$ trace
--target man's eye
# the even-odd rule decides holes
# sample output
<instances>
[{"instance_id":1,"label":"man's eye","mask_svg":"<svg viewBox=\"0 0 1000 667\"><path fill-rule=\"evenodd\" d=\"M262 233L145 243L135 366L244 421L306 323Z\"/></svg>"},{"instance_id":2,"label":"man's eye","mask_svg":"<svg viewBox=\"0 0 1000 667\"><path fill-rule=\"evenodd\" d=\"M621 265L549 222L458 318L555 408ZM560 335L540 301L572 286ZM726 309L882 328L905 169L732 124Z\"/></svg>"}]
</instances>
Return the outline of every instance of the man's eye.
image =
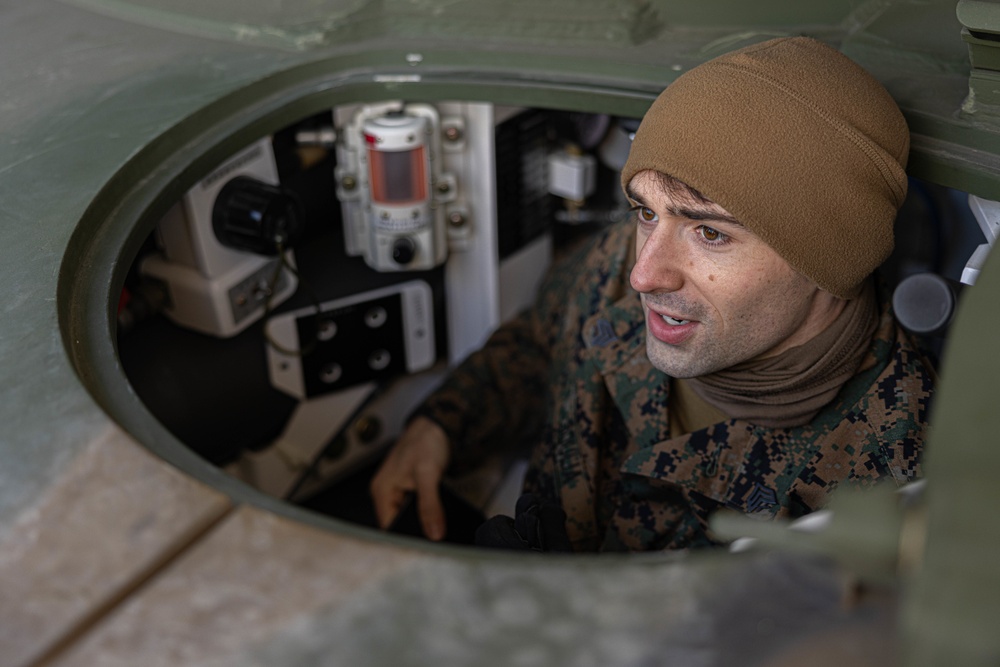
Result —
<instances>
[{"instance_id":1,"label":"man's eye","mask_svg":"<svg viewBox=\"0 0 1000 667\"><path fill-rule=\"evenodd\" d=\"M637 214L640 220L644 222L650 223L655 221L657 217L656 213L649 208L644 206L637 206L636 208Z\"/></svg>"},{"instance_id":2,"label":"man's eye","mask_svg":"<svg viewBox=\"0 0 1000 667\"><path fill-rule=\"evenodd\" d=\"M711 227L701 225L698 229L703 238L707 241L715 243L725 239L725 235L721 232Z\"/></svg>"}]
</instances>

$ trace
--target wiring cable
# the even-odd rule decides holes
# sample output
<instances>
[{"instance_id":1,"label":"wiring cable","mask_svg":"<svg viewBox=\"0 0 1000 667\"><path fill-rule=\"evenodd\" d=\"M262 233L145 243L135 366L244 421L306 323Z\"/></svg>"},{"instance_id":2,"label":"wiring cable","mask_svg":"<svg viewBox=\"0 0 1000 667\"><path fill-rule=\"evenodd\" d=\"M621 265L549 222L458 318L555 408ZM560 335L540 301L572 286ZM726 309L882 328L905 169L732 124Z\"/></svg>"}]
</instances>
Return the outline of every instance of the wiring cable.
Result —
<instances>
[{"instance_id":1,"label":"wiring cable","mask_svg":"<svg viewBox=\"0 0 1000 667\"><path fill-rule=\"evenodd\" d=\"M315 350L319 340L319 322L318 317L321 313L321 305L317 296L311 285L303 279L300 273L288 258L288 250L284 246L284 239L280 237L275 242L278 260L275 264L275 268L266 286L266 294L263 317L264 322L263 335L267 343L277 351L289 356L303 357ZM282 268L288 270L290 274L296 278L300 287L305 291L315 309L317 320L316 330L310 340L298 350L286 347L275 341L268 331L268 326L273 308L273 300L276 294Z\"/></svg>"}]
</instances>

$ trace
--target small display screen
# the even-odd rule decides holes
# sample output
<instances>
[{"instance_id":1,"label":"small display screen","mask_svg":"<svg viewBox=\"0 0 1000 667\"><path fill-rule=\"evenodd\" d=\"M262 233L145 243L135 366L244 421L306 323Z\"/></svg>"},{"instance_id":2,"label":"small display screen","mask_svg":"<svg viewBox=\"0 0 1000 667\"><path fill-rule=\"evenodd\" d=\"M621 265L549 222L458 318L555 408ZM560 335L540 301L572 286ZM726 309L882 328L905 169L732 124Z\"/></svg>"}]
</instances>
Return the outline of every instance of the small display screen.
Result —
<instances>
[{"instance_id":1,"label":"small display screen","mask_svg":"<svg viewBox=\"0 0 1000 667\"><path fill-rule=\"evenodd\" d=\"M371 172L371 184L372 198L376 203L398 205L425 201L428 197L427 186L425 148L421 146L411 150L397 151L382 151L369 149L369 160Z\"/></svg>"}]
</instances>

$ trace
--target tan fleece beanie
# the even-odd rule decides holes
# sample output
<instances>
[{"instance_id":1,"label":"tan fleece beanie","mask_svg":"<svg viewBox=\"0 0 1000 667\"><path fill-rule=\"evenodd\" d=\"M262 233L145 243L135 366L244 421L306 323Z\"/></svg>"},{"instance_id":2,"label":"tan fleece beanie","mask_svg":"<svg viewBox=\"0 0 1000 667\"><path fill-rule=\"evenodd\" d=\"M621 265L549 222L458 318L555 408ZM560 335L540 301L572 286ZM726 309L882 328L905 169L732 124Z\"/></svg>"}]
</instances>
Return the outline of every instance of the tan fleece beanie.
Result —
<instances>
[{"instance_id":1,"label":"tan fleece beanie","mask_svg":"<svg viewBox=\"0 0 1000 667\"><path fill-rule=\"evenodd\" d=\"M684 73L657 98L641 122L622 173L623 188L640 171L651 169L673 176L722 206L769 245L793 267L831 293L848 299L856 295L864 279L893 251L893 221L908 189L905 168L909 147L909 134L904 118L891 97L876 79L840 52L811 38L777 38L721 56Z\"/></svg>"}]
</instances>

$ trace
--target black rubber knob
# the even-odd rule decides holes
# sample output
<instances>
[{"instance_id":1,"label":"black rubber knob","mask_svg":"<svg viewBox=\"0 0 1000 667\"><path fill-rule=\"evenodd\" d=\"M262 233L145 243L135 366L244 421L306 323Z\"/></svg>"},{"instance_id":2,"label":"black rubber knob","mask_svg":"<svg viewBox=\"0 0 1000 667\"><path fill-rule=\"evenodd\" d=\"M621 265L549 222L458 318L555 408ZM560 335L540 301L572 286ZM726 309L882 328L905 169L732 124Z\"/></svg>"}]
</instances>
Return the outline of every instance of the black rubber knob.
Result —
<instances>
[{"instance_id":1,"label":"black rubber knob","mask_svg":"<svg viewBox=\"0 0 1000 667\"><path fill-rule=\"evenodd\" d=\"M392 248L392 258L397 264L404 265L409 264L414 258L416 250L415 244L411 238L407 237L400 237L394 241Z\"/></svg>"},{"instance_id":2,"label":"black rubber knob","mask_svg":"<svg viewBox=\"0 0 1000 667\"><path fill-rule=\"evenodd\" d=\"M239 176L226 183L219 193L214 204L212 217L214 233L219 242L228 247L264 255L276 255L278 246L292 247L299 236L302 228L300 207L295 197L280 186L272 185L244 176Z\"/></svg>"}]
</instances>

